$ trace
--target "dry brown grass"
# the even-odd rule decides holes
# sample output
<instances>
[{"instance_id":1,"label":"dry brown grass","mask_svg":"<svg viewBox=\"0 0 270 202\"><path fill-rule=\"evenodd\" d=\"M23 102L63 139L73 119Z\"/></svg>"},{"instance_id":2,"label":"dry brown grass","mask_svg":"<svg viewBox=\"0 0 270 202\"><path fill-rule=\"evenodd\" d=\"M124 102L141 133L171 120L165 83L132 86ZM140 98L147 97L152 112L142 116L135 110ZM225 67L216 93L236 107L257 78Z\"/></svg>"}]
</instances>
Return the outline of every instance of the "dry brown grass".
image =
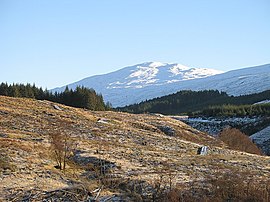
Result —
<instances>
[{"instance_id":1,"label":"dry brown grass","mask_svg":"<svg viewBox=\"0 0 270 202\"><path fill-rule=\"evenodd\" d=\"M19 140L15 139L7 138L1 138L0 141L0 147L2 148L9 149L13 149L17 150L19 149L27 152L31 152L33 148L32 145L24 141Z\"/></svg>"},{"instance_id":2,"label":"dry brown grass","mask_svg":"<svg viewBox=\"0 0 270 202\"><path fill-rule=\"evenodd\" d=\"M223 148L224 143L194 129L179 121L166 117L159 117L152 115L138 115L114 112L95 112L59 105L62 110L57 110L52 107L53 103L45 101L39 101L28 99L0 97L0 148L5 149L7 155L17 167L16 171L8 173L4 176L0 184L0 195L5 196L22 191L42 193L83 184L93 190L103 184L105 190L101 191L101 196L117 193L125 194L136 201L140 201L143 198L137 190L153 191L159 187L154 181L160 180L160 174L165 172L163 180L166 189L170 187L169 174L171 169L175 174L173 184L175 185L181 183L188 186L191 182L201 180L210 186L211 182L207 181L208 176L215 176L217 171L226 172L238 170L242 172L249 171L248 177L257 180L262 180L270 177L269 158ZM74 157L81 160L79 164L74 158L67 162L67 168L65 173L55 168L56 162L50 154L50 140L49 135L55 133L70 134L77 146ZM101 176L100 183L91 169L81 165L91 165L93 159L110 162L114 166L107 175ZM197 149L203 145L209 146L210 150L207 156L197 156ZM174 129L176 135L170 136L160 130L159 126L167 126ZM107 120L108 124L98 122L99 119ZM94 163L94 167L100 169Z\"/></svg>"},{"instance_id":3,"label":"dry brown grass","mask_svg":"<svg viewBox=\"0 0 270 202\"><path fill-rule=\"evenodd\" d=\"M209 179L203 183L199 182L195 183L188 188L184 188L180 186L176 187L171 192L164 193L162 201L175 202L197 201L204 202L212 201L219 202L227 201L238 202L268 202L270 199L270 180L256 181L258 180L249 179L246 173L221 173L218 175L213 177L209 176Z\"/></svg>"},{"instance_id":4,"label":"dry brown grass","mask_svg":"<svg viewBox=\"0 0 270 202\"><path fill-rule=\"evenodd\" d=\"M0 174L4 171L6 170L15 171L16 167L12 162L8 154L5 149L2 149L1 147L0 152Z\"/></svg>"},{"instance_id":5,"label":"dry brown grass","mask_svg":"<svg viewBox=\"0 0 270 202\"><path fill-rule=\"evenodd\" d=\"M260 149L248 138L248 136L243 133L239 130L234 128L225 128L219 135L219 139L226 143L231 149L233 149L250 153L255 154L262 155L262 153Z\"/></svg>"}]
</instances>

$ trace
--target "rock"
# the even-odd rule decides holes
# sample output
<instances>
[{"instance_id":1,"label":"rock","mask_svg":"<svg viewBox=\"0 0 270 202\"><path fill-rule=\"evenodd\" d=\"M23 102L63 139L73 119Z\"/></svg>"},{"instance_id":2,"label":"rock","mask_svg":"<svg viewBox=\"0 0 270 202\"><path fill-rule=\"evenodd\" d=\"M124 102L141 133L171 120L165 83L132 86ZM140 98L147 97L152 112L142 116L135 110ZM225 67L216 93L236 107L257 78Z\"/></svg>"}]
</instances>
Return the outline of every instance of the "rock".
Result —
<instances>
[{"instance_id":1,"label":"rock","mask_svg":"<svg viewBox=\"0 0 270 202\"><path fill-rule=\"evenodd\" d=\"M32 138L33 141L42 142L44 139L45 138Z\"/></svg>"},{"instance_id":2,"label":"rock","mask_svg":"<svg viewBox=\"0 0 270 202\"><path fill-rule=\"evenodd\" d=\"M155 113L149 113L152 115L159 117L164 117L164 115L163 114Z\"/></svg>"},{"instance_id":3,"label":"rock","mask_svg":"<svg viewBox=\"0 0 270 202\"><path fill-rule=\"evenodd\" d=\"M2 138L8 138L8 135L6 134L1 133L0 136Z\"/></svg>"},{"instance_id":4,"label":"rock","mask_svg":"<svg viewBox=\"0 0 270 202\"><path fill-rule=\"evenodd\" d=\"M197 154L202 155L207 155L209 148L206 146L205 146L198 148L197 153Z\"/></svg>"},{"instance_id":5,"label":"rock","mask_svg":"<svg viewBox=\"0 0 270 202\"><path fill-rule=\"evenodd\" d=\"M53 107L54 109L62 111L62 107L61 109L58 105L53 105Z\"/></svg>"},{"instance_id":6,"label":"rock","mask_svg":"<svg viewBox=\"0 0 270 202\"><path fill-rule=\"evenodd\" d=\"M175 136L175 130L169 126L159 126L158 128L164 133L169 136Z\"/></svg>"},{"instance_id":7,"label":"rock","mask_svg":"<svg viewBox=\"0 0 270 202\"><path fill-rule=\"evenodd\" d=\"M7 115L8 113L8 112L0 110L0 115Z\"/></svg>"},{"instance_id":8,"label":"rock","mask_svg":"<svg viewBox=\"0 0 270 202\"><path fill-rule=\"evenodd\" d=\"M100 120L99 118L97 122L100 123L105 124L109 124L108 120L106 119L101 118Z\"/></svg>"}]
</instances>

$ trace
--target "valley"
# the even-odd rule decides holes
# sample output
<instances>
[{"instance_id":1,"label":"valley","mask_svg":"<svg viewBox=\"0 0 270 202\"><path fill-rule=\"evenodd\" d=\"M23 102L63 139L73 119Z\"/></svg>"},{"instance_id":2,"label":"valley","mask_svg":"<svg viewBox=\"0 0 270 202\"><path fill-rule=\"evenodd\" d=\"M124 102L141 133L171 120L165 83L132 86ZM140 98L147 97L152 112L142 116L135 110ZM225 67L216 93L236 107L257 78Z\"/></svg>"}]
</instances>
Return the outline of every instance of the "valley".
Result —
<instances>
[{"instance_id":1,"label":"valley","mask_svg":"<svg viewBox=\"0 0 270 202\"><path fill-rule=\"evenodd\" d=\"M0 202L270 202L270 25L269 0L255 1L234 0L224 1L139 1L43 0L0 0L0 157Z\"/></svg>"},{"instance_id":2,"label":"valley","mask_svg":"<svg viewBox=\"0 0 270 202\"><path fill-rule=\"evenodd\" d=\"M207 133L213 136L217 137L222 130L228 127L233 128L237 128L251 138L254 143L257 144L266 155L270 155L269 132L267 129L270 124L270 106L268 100L270 97L270 92L269 90L258 93L238 96L230 96L226 93L213 90L197 91L186 91L180 91L176 93L142 102L141 103L117 108L117 110L132 113L156 113L166 115L182 121L194 128Z\"/></svg>"}]
</instances>

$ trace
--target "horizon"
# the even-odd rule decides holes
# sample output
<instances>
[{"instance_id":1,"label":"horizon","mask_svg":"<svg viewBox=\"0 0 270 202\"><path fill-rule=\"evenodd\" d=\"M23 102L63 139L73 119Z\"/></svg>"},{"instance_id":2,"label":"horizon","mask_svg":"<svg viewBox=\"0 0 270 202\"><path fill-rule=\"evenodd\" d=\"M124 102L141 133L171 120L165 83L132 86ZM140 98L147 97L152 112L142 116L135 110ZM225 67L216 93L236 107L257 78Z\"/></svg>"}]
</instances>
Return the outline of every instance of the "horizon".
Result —
<instances>
[{"instance_id":1,"label":"horizon","mask_svg":"<svg viewBox=\"0 0 270 202\"><path fill-rule=\"evenodd\" d=\"M114 72L119 71L125 68L131 67L139 65L146 63L152 63L157 62L165 64L177 64L187 66L185 65L180 63L170 62L151 61L150 61L146 61L148 62L144 62L132 65L127 65L123 67L119 68L117 68L114 70L107 72L99 74L92 75L81 78L79 80L71 81L68 83L61 86L56 86L52 88L49 88L42 86L37 85L35 82L13 82L1 81L0 83L15 84L29 84L34 85L38 87L40 87L44 89L52 90L57 88L61 88L69 85L70 84L75 83L88 78L96 76L100 76L109 74ZM243 67L242 67L234 69L230 69L226 71L227 70L218 70L223 72L220 73L224 73L232 71L237 70L248 68L257 67L267 65L269 65L270 63L267 63L263 64L253 66ZM205 68L203 67L194 67L188 66L186 67L193 68ZM215 69L213 70L217 70L219 69ZM211 69L210 67L209 69Z\"/></svg>"},{"instance_id":2,"label":"horizon","mask_svg":"<svg viewBox=\"0 0 270 202\"><path fill-rule=\"evenodd\" d=\"M0 82L15 83L33 83L37 86L50 89L63 86L91 76L107 74L129 66L143 63L147 61L167 63L177 63L190 67L207 68L226 71L269 64L270 29L269 25L270 15L269 10L270 4L267 0L253 1L215 1L209 0L202 2L171 1L167 2L157 1L143 1L129 2L118 0L109 2L75 1L41 1L27 0L22 2L13 0L6 1L2 0L0 4L0 29L4 31L0 32L0 63L1 69Z\"/></svg>"}]
</instances>

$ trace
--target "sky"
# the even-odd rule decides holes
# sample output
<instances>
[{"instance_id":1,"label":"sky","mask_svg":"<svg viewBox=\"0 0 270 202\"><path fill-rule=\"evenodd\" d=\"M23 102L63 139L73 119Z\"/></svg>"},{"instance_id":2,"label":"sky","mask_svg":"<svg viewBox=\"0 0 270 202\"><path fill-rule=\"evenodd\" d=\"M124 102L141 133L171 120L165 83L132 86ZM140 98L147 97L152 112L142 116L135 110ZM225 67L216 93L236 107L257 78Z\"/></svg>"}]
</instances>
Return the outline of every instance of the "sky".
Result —
<instances>
[{"instance_id":1,"label":"sky","mask_svg":"<svg viewBox=\"0 0 270 202\"><path fill-rule=\"evenodd\" d=\"M108 73L124 67L150 61L157 61L171 63L179 63L187 66L212 68L226 71L270 63L270 0L132 0L22 0L0 0L0 82L17 83L34 83L38 86L49 89L71 83L93 75Z\"/></svg>"}]
</instances>

